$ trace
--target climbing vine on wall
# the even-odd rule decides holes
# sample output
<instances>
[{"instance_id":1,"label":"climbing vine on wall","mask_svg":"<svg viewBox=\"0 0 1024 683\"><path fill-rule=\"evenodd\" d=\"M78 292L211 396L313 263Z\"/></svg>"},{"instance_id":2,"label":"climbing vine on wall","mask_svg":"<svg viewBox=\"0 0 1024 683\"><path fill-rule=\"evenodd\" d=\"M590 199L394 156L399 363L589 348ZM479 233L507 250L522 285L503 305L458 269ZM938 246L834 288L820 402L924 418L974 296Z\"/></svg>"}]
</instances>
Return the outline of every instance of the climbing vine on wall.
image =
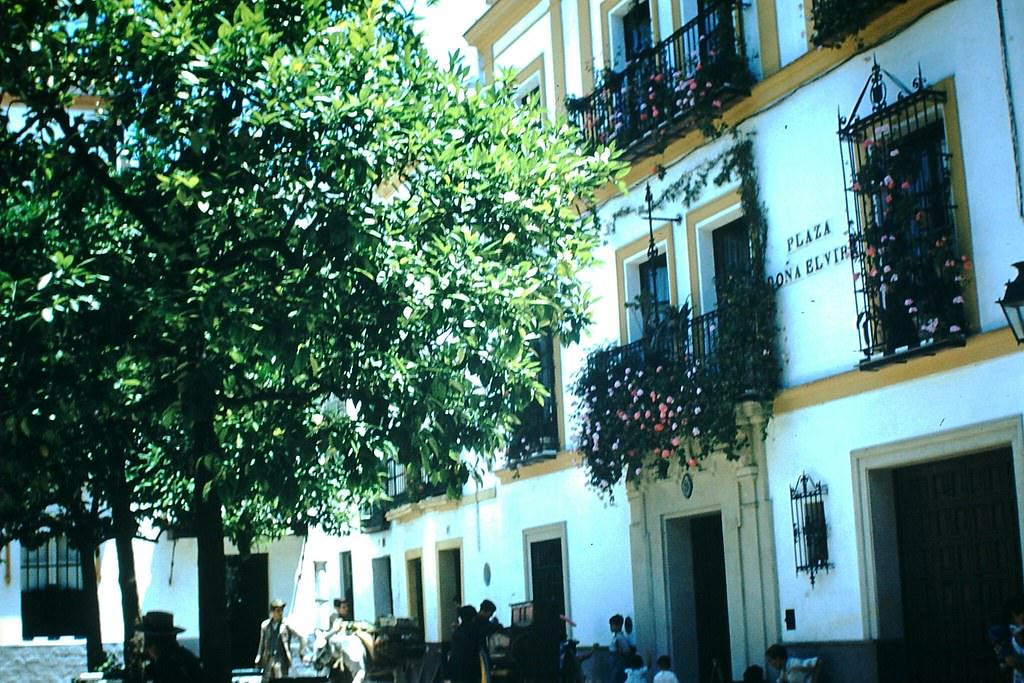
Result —
<instances>
[{"instance_id":1,"label":"climbing vine on wall","mask_svg":"<svg viewBox=\"0 0 1024 683\"><path fill-rule=\"evenodd\" d=\"M691 319L687 305L653 325L642 340L625 347L611 347L591 352L572 389L579 399L578 440L590 486L610 498L615 485L623 479L637 484L646 477L666 477L673 460L693 469L714 452L723 451L728 458L736 458L747 444L745 435L736 428L735 407L743 401L757 401L769 419L781 372L775 344L775 292L765 276L767 225L759 194L751 140L741 137L732 148L666 188L654 205L680 200L685 204L692 203L709 180L719 187L739 179L741 202L749 230L751 266L750 275L719 283L719 308L715 312Z\"/></svg>"}]
</instances>

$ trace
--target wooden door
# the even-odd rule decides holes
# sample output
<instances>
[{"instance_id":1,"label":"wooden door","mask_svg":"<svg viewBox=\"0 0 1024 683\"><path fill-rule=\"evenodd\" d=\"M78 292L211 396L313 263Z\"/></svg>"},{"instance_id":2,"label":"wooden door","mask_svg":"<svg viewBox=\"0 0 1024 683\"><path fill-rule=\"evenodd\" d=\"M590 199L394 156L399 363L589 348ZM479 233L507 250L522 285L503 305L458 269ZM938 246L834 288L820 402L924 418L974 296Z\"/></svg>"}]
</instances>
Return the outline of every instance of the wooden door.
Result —
<instances>
[{"instance_id":1,"label":"wooden door","mask_svg":"<svg viewBox=\"0 0 1024 683\"><path fill-rule=\"evenodd\" d=\"M986 625L999 622L1004 601L1021 594L1022 574L1014 472L1009 448L898 469L893 473L906 653L910 682L937 683L944 681L963 683L998 680L993 653L986 640Z\"/></svg>"}]
</instances>

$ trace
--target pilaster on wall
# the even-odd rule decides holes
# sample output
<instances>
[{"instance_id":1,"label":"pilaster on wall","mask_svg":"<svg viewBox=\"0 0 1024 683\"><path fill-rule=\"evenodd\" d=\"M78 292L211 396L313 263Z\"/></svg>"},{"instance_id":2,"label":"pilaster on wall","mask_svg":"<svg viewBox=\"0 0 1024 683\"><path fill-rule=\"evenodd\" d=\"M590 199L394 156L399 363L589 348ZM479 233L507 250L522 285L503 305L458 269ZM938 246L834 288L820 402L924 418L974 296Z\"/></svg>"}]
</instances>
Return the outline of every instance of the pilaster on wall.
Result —
<instances>
[{"instance_id":1,"label":"pilaster on wall","mask_svg":"<svg viewBox=\"0 0 1024 683\"><path fill-rule=\"evenodd\" d=\"M772 510L772 503L769 497L766 470L764 431L765 417L760 405L754 402L746 402L737 406L737 424L747 437L748 446L741 455L735 474L739 516L736 530L740 564L740 576L743 607L745 662L761 661L766 648L779 639L779 610Z\"/></svg>"}]
</instances>

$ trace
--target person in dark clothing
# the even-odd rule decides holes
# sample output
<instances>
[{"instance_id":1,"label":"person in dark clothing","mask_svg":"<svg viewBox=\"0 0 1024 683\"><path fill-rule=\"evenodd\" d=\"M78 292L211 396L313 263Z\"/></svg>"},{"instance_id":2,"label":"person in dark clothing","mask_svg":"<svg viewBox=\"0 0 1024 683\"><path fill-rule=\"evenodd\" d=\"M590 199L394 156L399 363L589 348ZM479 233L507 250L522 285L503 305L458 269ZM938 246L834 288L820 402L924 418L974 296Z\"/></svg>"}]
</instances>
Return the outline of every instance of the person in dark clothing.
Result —
<instances>
[{"instance_id":1,"label":"person in dark clothing","mask_svg":"<svg viewBox=\"0 0 1024 683\"><path fill-rule=\"evenodd\" d=\"M448 661L448 676L452 683L479 683L481 678L480 630L478 623L478 616L476 608L471 605L464 605L458 609L459 624L453 631Z\"/></svg>"},{"instance_id":2,"label":"person in dark clothing","mask_svg":"<svg viewBox=\"0 0 1024 683\"><path fill-rule=\"evenodd\" d=\"M144 680L153 683L203 683L203 673L199 659L191 652L179 644L175 637L185 629L173 625L173 616L170 612L152 611L144 615L137 629L144 637L144 648L149 661L145 668Z\"/></svg>"}]
</instances>

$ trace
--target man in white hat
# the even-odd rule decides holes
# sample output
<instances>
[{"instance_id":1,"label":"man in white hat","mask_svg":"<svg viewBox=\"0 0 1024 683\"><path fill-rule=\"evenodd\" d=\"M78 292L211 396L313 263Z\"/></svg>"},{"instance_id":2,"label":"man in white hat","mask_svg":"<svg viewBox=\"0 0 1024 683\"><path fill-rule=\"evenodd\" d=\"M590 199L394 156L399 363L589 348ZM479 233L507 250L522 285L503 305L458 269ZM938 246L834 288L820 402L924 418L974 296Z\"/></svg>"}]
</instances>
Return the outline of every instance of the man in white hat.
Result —
<instances>
[{"instance_id":1,"label":"man in white hat","mask_svg":"<svg viewBox=\"0 0 1024 683\"><path fill-rule=\"evenodd\" d=\"M144 681L156 683L201 683L203 679L201 664L196 656L177 642L176 636L185 630L174 625L172 613L160 611L150 611L143 616L136 630L144 635L144 649L149 661L145 668Z\"/></svg>"},{"instance_id":2,"label":"man in white hat","mask_svg":"<svg viewBox=\"0 0 1024 683\"><path fill-rule=\"evenodd\" d=\"M263 669L262 681L287 677L291 664L291 644L292 638L297 638L299 642L300 661L305 661L302 636L284 620L283 615L286 602L276 599L270 603L270 617L263 621L260 627L260 640L257 654L255 660L256 665Z\"/></svg>"}]
</instances>

